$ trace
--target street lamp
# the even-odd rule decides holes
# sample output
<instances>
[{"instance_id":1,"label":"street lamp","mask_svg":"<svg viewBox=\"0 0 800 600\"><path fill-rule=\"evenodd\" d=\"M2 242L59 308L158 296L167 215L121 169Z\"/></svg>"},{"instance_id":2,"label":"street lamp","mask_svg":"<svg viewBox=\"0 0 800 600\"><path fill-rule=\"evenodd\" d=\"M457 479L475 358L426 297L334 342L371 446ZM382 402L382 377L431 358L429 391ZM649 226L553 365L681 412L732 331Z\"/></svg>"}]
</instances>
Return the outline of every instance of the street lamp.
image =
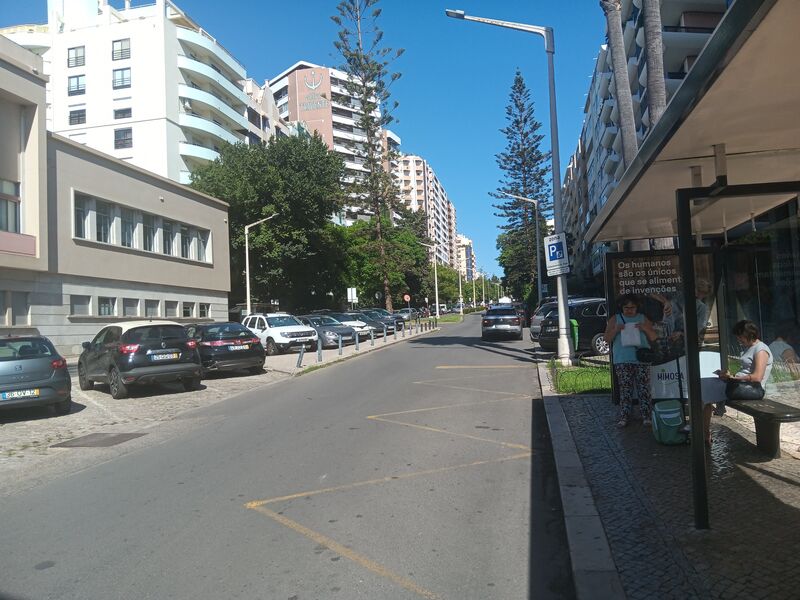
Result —
<instances>
[{"instance_id":1,"label":"street lamp","mask_svg":"<svg viewBox=\"0 0 800 600\"><path fill-rule=\"evenodd\" d=\"M461 273L459 269L458 273L459 287L459 312L462 317L463 315L463 297L462 290Z\"/></svg>"},{"instance_id":2,"label":"street lamp","mask_svg":"<svg viewBox=\"0 0 800 600\"><path fill-rule=\"evenodd\" d=\"M548 62L548 71L551 137L551 165L553 202L555 233L563 232L561 198L561 185L556 98L554 67L554 37L552 28L485 18L466 15L462 10L445 9L445 13L448 17L477 22L539 35L544 38ZM558 357L562 365L570 365L573 351L567 328L568 295L566 278L565 274L561 274L556 277L557 287L558 309Z\"/></svg>"},{"instance_id":3,"label":"street lamp","mask_svg":"<svg viewBox=\"0 0 800 600\"><path fill-rule=\"evenodd\" d=\"M436 317L438 321L440 315L439 302L438 279L437 264L436 249L439 243L435 242L431 245L420 242L417 242L421 245L429 248L433 250L434 275L435 293Z\"/></svg>"},{"instance_id":4,"label":"street lamp","mask_svg":"<svg viewBox=\"0 0 800 600\"><path fill-rule=\"evenodd\" d=\"M248 315L251 313L251 297L250 282L249 259L249 229L275 217L278 213L275 214L252 223L245 226L245 249L246 271L246 307Z\"/></svg>"},{"instance_id":5,"label":"street lamp","mask_svg":"<svg viewBox=\"0 0 800 600\"><path fill-rule=\"evenodd\" d=\"M540 256L540 231L538 223L539 209L537 200L513 194L503 192L504 195L518 200L528 202L534 204L534 206L536 241L536 264L537 284L538 302L540 305L543 297L542 286L542 280Z\"/></svg>"}]
</instances>

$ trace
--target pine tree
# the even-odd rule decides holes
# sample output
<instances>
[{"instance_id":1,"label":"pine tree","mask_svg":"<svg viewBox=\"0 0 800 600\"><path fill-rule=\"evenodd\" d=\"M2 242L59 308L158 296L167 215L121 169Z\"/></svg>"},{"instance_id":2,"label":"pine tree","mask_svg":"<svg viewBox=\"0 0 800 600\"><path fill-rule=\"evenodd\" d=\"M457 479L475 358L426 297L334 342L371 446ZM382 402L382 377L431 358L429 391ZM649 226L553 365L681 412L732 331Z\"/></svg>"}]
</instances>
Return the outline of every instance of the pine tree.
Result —
<instances>
[{"instance_id":1,"label":"pine tree","mask_svg":"<svg viewBox=\"0 0 800 600\"><path fill-rule=\"evenodd\" d=\"M500 228L504 231L498 236L497 246L500 251L499 261L505 272L505 279L514 297L524 297L535 287L537 275L536 254L536 212L538 206L538 222L540 230L540 241L546 233L546 215L552 211L552 205L547 177L549 172L549 152L545 153L539 148L544 136L538 133L541 123L536 120L530 93L518 69L512 85L506 112L507 126L501 130L507 141L505 150L496 155L497 163L503 174L500 185L492 195L500 201L493 207L498 211L494 214L506 220ZM504 194L511 194L536 200L538 204L510 198Z\"/></svg>"},{"instance_id":2,"label":"pine tree","mask_svg":"<svg viewBox=\"0 0 800 600\"><path fill-rule=\"evenodd\" d=\"M366 143L354 145L353 149L362 160L366 173L354 181L348 190L351 196L373 212L374 233L379 255L383 290L387 310L392 310L392 294L389 275L391 270L384 240L385 235L382 217L389 217L392 209L397 200L397 190L389 166L394 157L382 139L382 129L395 120L392 113L397 107L397 101L390 103L389 86L400 77L400 73L390 73L390 64L404 52L382 46L383 31L376 25L382 9L377 8L378 0L342 0L337 7L338 14L331 18L340 28L335 46L344 60L341 70L349 76L344 83L348 93L356 99L356 124L366 138Z\"/></svg>"}]
</instances>

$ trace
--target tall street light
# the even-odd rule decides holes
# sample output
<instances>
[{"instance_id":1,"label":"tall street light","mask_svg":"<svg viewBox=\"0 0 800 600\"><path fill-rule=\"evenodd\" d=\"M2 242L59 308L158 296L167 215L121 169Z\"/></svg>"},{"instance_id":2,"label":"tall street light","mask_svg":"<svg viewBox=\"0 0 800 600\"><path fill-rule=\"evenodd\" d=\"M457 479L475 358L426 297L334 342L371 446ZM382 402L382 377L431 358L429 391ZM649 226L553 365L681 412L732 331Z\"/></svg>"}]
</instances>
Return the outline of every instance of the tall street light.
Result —
<instances>
[{"instance_id":1,"label":"tall street light","mask_svg":"<svg viewBox=\"0 0 800 600\"><path fill-rule=\"evenodd\" d=\"M563 231L561 199L561 183L555 83L554 68L554 37L552 28L472 16L467 15L461 10L446 9L445 13L449 17L469 21L477 22L539 35L544 38L548 62L549 97L550 103L551 149L551 168L555 234ZM563 366L571 363L573 351L567 327L568 295L566 277L565 273L557 276L558 320L558 357Z\"/></svg>"},{"instance_id":2,"label":"tall street light","mask_svg":"<svg viewBox=\"0 0 800 600\"><path fill-rule=\"evenodd\" d=\"M437 262L436 249L439 244L435 242L431 245L420 242L417 242L421 245L429 248L433 250L434 275L435 293L436 317L438 321L440 315L439 300L438 281Z\"/></svg>"},{"instance_id":3,"label":"tall street light","mask_svg":"<svg viewBox=\"0 0 800 600\"><path fill-rule=\"evenodd\" d=\"M251 294L250 281L249 258L249 230L253 227L265 222L277 216L278 212L268 217L261 219L245 226L245 249L246 271L246 307L248 315L251 314Z\"/></svg>"},{"instance_id":4,"label":"tall street light","mask_svg":"<svg viewBox=\"0 0 800 600\"><path fill-rule=\"evenodd\" d=\"M532 203L534 206L536 243L536 267L537 283L538 303L541 304L543 295L542 288L542 280L540 256L540 231L538 223L539 208L537 200L513 194L503 192L504 195L521 201Z\"/></svg>"},{"instance_id":5,"label":"tall street light","mask_svg":"<svg viewBox=\"0 0 800 600\"><path fill-rule=\"evenodd\" d=\"M458 273L459 287L459 313L462 317L463 315L463 299L462 288L461 273L459 269Z\"/></svg>"}]
</instances>

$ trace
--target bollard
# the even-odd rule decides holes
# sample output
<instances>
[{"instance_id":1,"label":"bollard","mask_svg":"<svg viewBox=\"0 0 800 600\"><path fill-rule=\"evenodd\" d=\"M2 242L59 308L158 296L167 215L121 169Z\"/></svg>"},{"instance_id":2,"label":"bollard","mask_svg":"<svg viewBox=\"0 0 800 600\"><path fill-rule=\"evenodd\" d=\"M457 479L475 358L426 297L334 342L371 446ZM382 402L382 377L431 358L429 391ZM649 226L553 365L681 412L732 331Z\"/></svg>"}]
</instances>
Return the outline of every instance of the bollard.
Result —
<instances>
[{"instance_id":1,"label":"bollard","mask_svg":"<svg viewBox=\"0 0 800 600\"><path fill-rule=\"evenodd\" d=\"M354 332L355 346L355 351L359 351L359 336L358 332Z\"/></svg>"},{"instance_id":2,"label":"bollard","mask_svg":"<svg viewBox=\"0 0 800 600\"><path fill-rule=\"evenodd\" d=\"M415 334L418 334L419 332L419 319L417 319L415 323Z\"/></svg>"},{"instance_id":3,"label":"bollard","mask_svg":"<svg viewBox=\"0 0 800 600\"><path fill-rule=\"evenodd\" d=\"M396 342L397 338L397 325L395 322L395 326L393 332L393 338Z\"/></svg>"},{"instance_id":4,"label":"bollard","mask_svg":"<svg viewBox=\"0 0 800 600\"><path fill-rule=\"evenodd\" d=\"M401 332L403 339L405 336L405 327L404 323L401 331Z\"/></svg>"},{"instance_id":5,"label":"bollard","mask_svg":"<svg viewBox=\"0 0 800 600\"><path fill-rule=\"evenodd\" d=\"M383 326L383 342L386 343L387 341L386 337L387 335L387 328L385 324Z\"/></svg>"},{"instance_id":6,"label":"bollard","mask_svg":"<svg viewBox=\"0 0 800 600\"><path fill-rule=\"evenodd\" d=\"M323 358L322 353L323 348L322 347L322 342L321 338L319 338L317 344L317 363L322 362Z\"/></svg>"},{"instance_id":7,"label":"bollard","mask_svg":"<svg viewBox=\"0 0 800 600\"><path fill-rule=\"evenodd\" d=\"M371 327L369 331L370 337L370 345L373 346L374 346L374 331Z\"/></svg>"},{"instance_id":8,"label":"bollard","mask_svg":"<svg viewBox=\"0 0 800 600\"><path fill-rule=\"evenodd\" d=\"M342 335L340 334L338 334L338 355L341 356L342 354Z\"/></svg>"},{"instance_id":9,"label":"bollard","mask_svg":"<svg viewBox=\"0 0 800 600\"><path fill-rule=\"evenodd\" d=\"M299 354L296 366L296 368L301 368L304 355L305 351L305 345L301 345Z\"/></svg>"}]
</instances>

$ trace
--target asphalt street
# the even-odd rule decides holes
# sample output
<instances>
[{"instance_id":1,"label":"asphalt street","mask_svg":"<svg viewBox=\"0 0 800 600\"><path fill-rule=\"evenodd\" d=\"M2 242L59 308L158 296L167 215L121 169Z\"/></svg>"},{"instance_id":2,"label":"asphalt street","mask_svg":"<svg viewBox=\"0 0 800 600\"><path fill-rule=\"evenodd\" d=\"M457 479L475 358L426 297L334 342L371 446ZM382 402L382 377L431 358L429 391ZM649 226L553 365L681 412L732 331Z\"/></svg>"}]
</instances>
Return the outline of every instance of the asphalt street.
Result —
<instances>
[{"instance_id":1,"label":"asphalt street","mask_svg":"<svg viewBox=\"0 0 800 600\"><path fill-rule=\"evenodd\" d=\"M84 599L368 599L448 599L573 598L569 564L548 437L529 341L480 341L478 316L468 316L462 324L444 325L442 331L251 391L184 415L191 427L180 428L148 445L140 440L132 451L3 499L3 552L0 556L0 596L3 600ZM74 448L75 453L103 452L96 448Z\"/></svg>"}]
</instances>

